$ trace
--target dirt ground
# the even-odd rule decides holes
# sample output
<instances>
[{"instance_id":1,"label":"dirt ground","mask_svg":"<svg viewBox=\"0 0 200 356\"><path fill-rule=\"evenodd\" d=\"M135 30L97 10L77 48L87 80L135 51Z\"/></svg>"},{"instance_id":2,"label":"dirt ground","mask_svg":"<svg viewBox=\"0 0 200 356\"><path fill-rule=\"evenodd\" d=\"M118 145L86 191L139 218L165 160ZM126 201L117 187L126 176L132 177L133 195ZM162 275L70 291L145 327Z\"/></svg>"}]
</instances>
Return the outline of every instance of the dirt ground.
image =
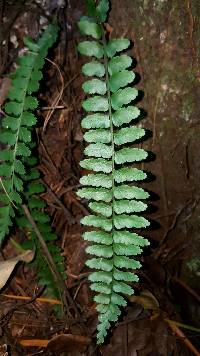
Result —
<instances>
[{"instance_id":1,"label":"dirt ground","mask_svg":"<svg viewBox=\"0 0 200 356\"><path fill-rule=\"evenodd\" d=\"M104 346L95 346L95 332L97 316L87 280L88 270L84 265L86 258L85 248L87 244L81 237L83 229L80 224L80 218L88 213L87 202L79 199L76 194L82 172L78 164L83 155L84 142L80 122L83 115L81 104L84 97L81 87L83 80L81 69L84 60L78 56L76 47L81 38L76 23L85 10L84 0L52 1L0 1L0 101L2 107L5 100L3 86L6 76L14 69L17 55L22 53L24 34L36 38L42 27L61 4L59 11L60 30L59 39L48 57L58 66L48 63L39 94L40 106L37 111L38 125L36 130L39 148L39 168L48 190L42 196L48 205L48 211L52 218L52 226L58 237L58 244L63 250L67 279L66 283L73 302L71 309L71 327L67 327L65 318L57 318L51 304L39 302L34 296L40 297L36 273L26 265L21 265L10 282L0 295L0 355L51 355L179 356L200 355L200 252L200 192L199 188L200 174L199 144L200 138L200 5L198 0L111 0L111 10L109 24L113 37L128 37L134 45L129 52L135 59L135 70L140 76L137 86L145 95L137 105L145 110L142 125L148 130L149 138L140 145L152 153L150 161L140 166L149 173L149 181L142 185L152 194L147 215L151 222L151 228L145 232L151 243L140 258L143 267L139 273L140 283L135 287L136 295L130 299L117 325L113 326ZM1 259L14 256L16 252L9 240L1 250ZM32 298L28 300L10 299L11 295ZM18 241L18 231L11 236ZM38 340L38 344L34 347L33 340ZM61 92L61 98L56 101Z\"/></svg>"}]
</instances>

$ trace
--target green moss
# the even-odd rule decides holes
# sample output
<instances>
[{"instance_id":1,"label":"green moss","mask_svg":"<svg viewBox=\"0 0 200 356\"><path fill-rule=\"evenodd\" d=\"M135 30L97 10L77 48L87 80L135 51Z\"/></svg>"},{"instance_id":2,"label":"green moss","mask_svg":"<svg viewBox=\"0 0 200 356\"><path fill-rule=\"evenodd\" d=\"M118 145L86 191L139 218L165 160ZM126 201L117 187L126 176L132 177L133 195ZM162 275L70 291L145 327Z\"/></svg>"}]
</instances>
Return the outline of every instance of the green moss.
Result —
<instances>
[{"instance_id":1,"label":"green moss","mask_svg":"<svg viewBox=\"0 0 200 356\"><path fill-rule=\"evenodd\" d=\"M198 276L200 276L200 261L199 257L196 257L192 259L187 263L187 265L190 271L194 273Z\"/></svg>"},{"instance_id":2,"label":"green moss","mask_svg":"<svg viewBox=\"0 0 200 356\"><path fill-rule=\"evenodd\" d=\"M183 103L182 108L182 112L183 118L186 122L189 121L192 116L193 113L195 109L195 104L193 100L191 99L193 99L190 94L189 96L186 97Z\"/></svg>"}]
</instances>

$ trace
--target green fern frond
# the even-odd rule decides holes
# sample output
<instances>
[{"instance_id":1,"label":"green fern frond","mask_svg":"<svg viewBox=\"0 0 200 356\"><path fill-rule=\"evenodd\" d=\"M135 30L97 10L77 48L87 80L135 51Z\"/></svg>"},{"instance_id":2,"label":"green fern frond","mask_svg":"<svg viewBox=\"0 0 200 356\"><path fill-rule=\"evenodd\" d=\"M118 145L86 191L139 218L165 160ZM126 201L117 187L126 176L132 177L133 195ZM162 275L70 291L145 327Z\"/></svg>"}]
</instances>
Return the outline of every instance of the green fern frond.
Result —
<instances>
[{"instance_id":1,"label":"green fern frond","mask_svg":"<svg viewBox=\"0 0 200 356\"><path fill-rule=\"evenodd\" d=\"M2 184L0 195L0 202L2 206L0 210L0 242L2 242L5 236L9 231L9 227L12 223L14 219L20 228L24 229L29 239L29 240L23 243L25 248L36 250L36 255L32 265L37 272L39 283L46 286L46 293L59 299L61 291L58 288L50 268L34 230L21 207L22 202L28 206L30 213L38 228L45 242L57 269L57 271L64 280L65 276L63 259L61 255L61 249L55 244L57 237L52 231L50 224L50 218L45 212L46 204L39 198L39 194L45 191L44 186L37 180L41 177L39 171L34 167L37 163L37 159L31 155L33 149L35 145L32 141L32 130L37 121L36 117L32 112L38 105L37 99L33 95L38 89L42 74L41 70L45 62L45 58L49 49L56 40L58 28L55 23L48 26L37 43L26 37L24 42L28 49L28 53L18 59L19 66L14 74L12 74L12 86L8 95L8 100L5 106L6 115L2 122L3 129L0 135L0 141L8 146L0 152Z\"/></svg>"},{"instance_id":2,"label":"green fern frond","mask_svg":"<svg viewBox=\"0 0 200 356\"><path fill-rule=\"evenodd\" d=\"M94 231L84 232L83 239L92 243L85 251L95 256L87 261L86 265L91 268L97 270L90 275L91 289L97 293L94 298L97 304L96 308L99 314L99 324L97 328L97 343L103 343L112 322L117 320L121 312L119 307L126 306L126 299L120 295L130 295L135 292L129 283L139 282L134 270L141 267L140 262L133 258L142 252L142 248L149 244L147 240L136 233L134 229L141 229L149 226L148 220L136 214L146 211L147 205L142 201L150 196L145 190L131 184L146 179L146 173L130 164L141 162L147 158L147 152L142 149L130 146L145 136L145 130L132 124L138 118L141 111L134 105L134 101L138 95L138 91L131 86L135 78L135 74L129 69L133 61L129 56L119 53L129 47L130 41L124 38L112 39L107 42L103 23L106 19L109 6L108 0L99 1L97 7L92 0L88 0L88 7L93 18L82 18L78 25L82 33L88 36L91 35L95 40L81 42L78 46L79 53L93 58L90 62L82 66L82 73L89 78L83 85L83 90L88 96L81 106L89 113L82 121L82 127L87 130L84 134L84 139L88 144L84 151L87 158L80 162L81 167L93 172L83 176L79 182L85 186L77 191L79 197L90 200L89 206L94 214L85 217L80 221L85 225L95 227Z\"/></svg>"},{"instance_id":3,"label":"green fern frond","mask_svg":"<svg viewBox=\"0 0 200 356\"><path fill-rule=\"evenodd\" d=\"M12 225L12 219L15 214L15 208L22 203L23 193L23 177L26 172L24 163L24 159L31 155L30 143L31 141L31 128L35 125L37 120L32 111L36 109L38 105L38 101L32 94L38 90L40 81L42 77L41 69L43 66L48 50L56 40L58 28L55 23L49 25L40 38L37 43L28 38L25 39L25 44L28 48L28 53L18 59L19 66L12 76L12 85L8 95L8 100L5 106L5 111L6 115L2 123L3 128L0 134L0 142L4 143L7 147L1 152L0 159L1 182L0 193L0 203L4 206L0 210L0 244L9 231L9 226Z\"/></svg>"}]
</instances>

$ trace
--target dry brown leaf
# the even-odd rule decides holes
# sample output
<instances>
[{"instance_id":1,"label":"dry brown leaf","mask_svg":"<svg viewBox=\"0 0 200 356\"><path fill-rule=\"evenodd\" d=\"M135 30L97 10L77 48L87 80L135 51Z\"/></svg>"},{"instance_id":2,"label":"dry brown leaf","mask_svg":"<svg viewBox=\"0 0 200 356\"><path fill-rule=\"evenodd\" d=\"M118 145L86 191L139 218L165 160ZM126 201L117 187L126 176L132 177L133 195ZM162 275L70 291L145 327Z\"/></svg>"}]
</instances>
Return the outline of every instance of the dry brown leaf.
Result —
<instances>
[{"instance_id":1,"label":"dry brown leaf","mask_svg":"<svg viewBox=\"0 0 200 356\"><path fill-rule=\"evenodd\" d=\"M144 289L141 293L140 296L135 296L133 295L129 297L129 300L132 302L136 303L140 305L145 309L154 310L158 310L159 308L159 303L157 299L155 297L149 290Z\"/></svg>"},{"instance_id":2,"label":"dry brown leaf","mask_svg":"<svg viewBox=\"0 0 200 356\"><path fill-rule=\"evenodd\" d=\"M91 342L91 338L90 338L86 336L77 335L69 334L64 334L56 336L50 340L47 346L48 349L52 352L73 352L77 350L81 351L85 349L85 347L89 345Z\"/></svg>"},{"instance_id":3,"label":"dry brown leaf","mask_svg":"<svg viewBox=\"0 0 200 356\"><path fill-rule=\"evenodd\" d=\"M79 335L67 334L61 334L63 335L58 335L54 337L50 340L40 339L23 339L19 340L19 342L22 346L29 347L47 347L49 351L54 352L72 352L77 350L81 351L87 346L91 343L91 339L88 337Z\"/></svg>"},{"instance_id":4,"label":"dry brown leaf","mask_svg":"<svg viewBox=\"0 0 200 356\"><path fill-rule=\"evenodd\" d=\"M15 267L18 263L20 261L27 262L27 263L31 262L34 257L34 251L30 250L27 250L27 251L13 258L9 259L5 261L0 261L0 289L2 289L8 280Z\"/></svg>"}]
</instances>

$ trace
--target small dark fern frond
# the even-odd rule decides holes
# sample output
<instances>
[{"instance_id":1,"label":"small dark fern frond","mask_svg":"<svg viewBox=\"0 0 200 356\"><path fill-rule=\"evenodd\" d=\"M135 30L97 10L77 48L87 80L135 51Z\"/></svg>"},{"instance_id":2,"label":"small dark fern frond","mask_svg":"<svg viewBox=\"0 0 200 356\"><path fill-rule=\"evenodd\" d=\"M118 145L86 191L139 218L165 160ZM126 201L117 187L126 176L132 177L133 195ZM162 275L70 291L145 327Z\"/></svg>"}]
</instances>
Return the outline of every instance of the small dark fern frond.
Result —
<instances>
[{"instance_id":1,"label":"small dark fern frond","mask_svg":"<svg viewBox=\"0 0 200 356\"><path fill-rule=\"evenodd\" d=\"M24 178L24 195L23 200L28 207L32 217L38 228L55 263L57 270L64 280L66 278L64 268L64 260L62 256L60 247L56 245L57 236L52 231L49 215L45 213L46 203L38 196L45 191L45 187L38 179L40 175L39 171L35 168L26 167L28 174ZM19 209L19 214L16 220L19 227L24 230L29 238L23 245L24 248L33 249L37 250L35 258L31 264L33 268L37 271L37 277L41 285L45 285L46 287L45 293L59 299L60 297L60 292L58 287L56 284L48 263L45 259L45 255L41 249L40 243L32 227L24 213L23 209ZM34 158L29 159L28 164L35 166L36 163Z\"/></svg>"},{"instance_id":2,"label":"small dark fern frond","mask_svg":"<svg viewBox=\"0 0 200 356\"><path fill-rule=\"evenodd\" d=\"M18 62L19 66L12 76L12 85L8 95L8 100L5 106L5 111L6 115L2 122L3 129L0 133L0 142L6 145L6 148L0 152L0 170L1 174L0 195L0 244L9 231L9 228L12 224L12 219L15 215L15 208L19 206L22 202L23 184L23 177L26 173L23 158L30 157L31 151L29 145L31 141L31 129L36 123L36 118L32 111L36 109L38 104L37 100L32 94L38 90L42 74L41 70L43 66L48 50L56 40L58 29L56 23L49 25L40 38L37 43L28 38L25 39L25 44L28 48L28 53L23 56L18 58Z\"/></svg>"},{"instance_id":3,"label":"small dark fern frond","mask_svg":"<svg viewBox=\"0 0 200 356\"><path fill-rule=\"evenodd\" d=\"M131 123L140 115L140 111L133 103L138 94L137 90L131 86L136 75L130 70L132 59L125 54L117 55L131 45L129 40L124 38L107 40L103 24L106 19L110 3L106 0L99 1L98 5L95 9L94 1L88 0L88 6L93 17L89 18L83 17L78 24L82 34L94 37L93 41L83 41L78 45L78 49L81 54L92 57L92 61L83 65L82 71L85 76L90 77L83 85L83 90L89 97L82 104L83 108L89 113L82 121L82 127L87 130L83 137L88 144L84 151L87 158L80 162L81 167L95 172L82 177L80 181L85 187L79 189L77 194L82 198L90 199L89 207L95 214L82 218L82 224L96 228L84 233L83 239L94 243L86 249L87 253L96 256L86 262L87 266L98 271L90 273L91 289L98 294L93 298L97 304L96 308L99 313L99 321L97 337L97 343L103 343L111 322L116 322L121 312L119 307L126 305L126 301L121 294L130 295L135 293L129 283L137 282L138 278L132 270L140 268L140 262L133 257L142 252L142 247L148 245L148 241L133 230L149 227L149 221L137 214L144 212L148 206L141 200L147 199L149 195L142 188L132 185L132 182L140 182L146 178L146 174L141 170L132 166L132 164L145 160L148 154L145 150L133 147L128 147L144 136L145 130Z\"/></svg>"},{"instance_id":4,"label":"small dark fern frond","mask_svg":"<svg viewBox=\"0 0 200 356\"><path fill-rule=\"evenodd\" d=\"M32 140L32 131L36 123L36 117L32 112L37 106L37 100L32 94L38 90L42 74L41 70L44 64L49 49L56 40L58 28L55 23L48 26L36 44L26 37L25 44L28 48L28 53L24 56L18 59L19 67L12 76L12 86L8 96L8 101L5 106L6 116L3 120L3 132L0 133L0 141L7 145L5 149L0 154L2 183L0 195L0 244L8 232L10 226L14 220L20 228L24 229L30 240L24 243L24 247L36 250L36 256L31 265L36 269L39 283L46 286L46 292L59 299L61 291L55 282L55 279L39 243L38 239L21 206L22 202L26 204L45 242L49 252L55 264L57 271L64 280L65 276L63 259L61 255L61 250L55 243L56 239L56 235L52 233L49 216L45 213L46 203L41 200L39 196L45 189L43 185L39 182L40 175L38 170L34 167L37 163L37 159L32 156L35 144ZM15 211L16 206L18 208L16 213Z\"/></svg>"}]
</instances>

